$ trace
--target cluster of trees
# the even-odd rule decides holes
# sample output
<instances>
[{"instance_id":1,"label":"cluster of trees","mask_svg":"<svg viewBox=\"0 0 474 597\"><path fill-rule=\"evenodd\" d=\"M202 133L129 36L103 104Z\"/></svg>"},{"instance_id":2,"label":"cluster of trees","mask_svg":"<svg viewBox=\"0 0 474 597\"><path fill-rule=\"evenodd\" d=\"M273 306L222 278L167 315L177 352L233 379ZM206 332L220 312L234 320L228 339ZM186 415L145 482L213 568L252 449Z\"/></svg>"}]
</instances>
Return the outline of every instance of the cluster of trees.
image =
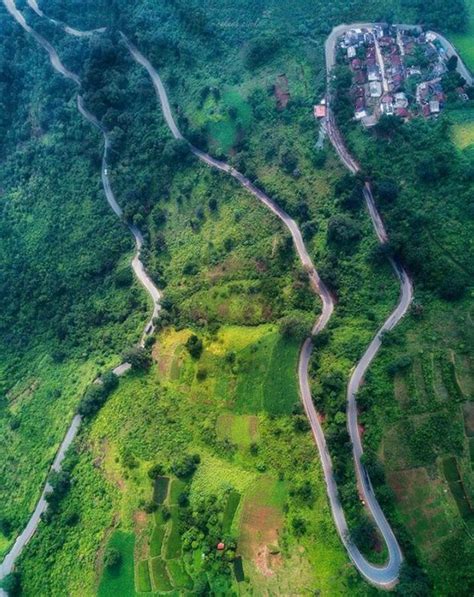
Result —
<instances>
[{"instance_id":1,"label":"cluster of trees","mask_svg":"<svg viewBox=\"0 0 474 597\"><path fill-rule=\"evenodd\" d=\"M94 383L89 386L80 401L77 409L79 414L86 417L89 417L95 414L102 406L106 401L111 392L118 386L118 377L112 372L108 372L103 375Z\"/></svg>"},{"instance_id":2,"label":"cluster of trees","mask_svg":"<svg viewBox=\"0 0 474 597\"><path fill-rule=\"evenodd\" d=\"M188 478L192 476L196 470L201 460L199 454L195 454L191 455L187 454L180 458L175 461L171 466L171 472L175 475L180 478Z\"/></svg>"}]
</instances>

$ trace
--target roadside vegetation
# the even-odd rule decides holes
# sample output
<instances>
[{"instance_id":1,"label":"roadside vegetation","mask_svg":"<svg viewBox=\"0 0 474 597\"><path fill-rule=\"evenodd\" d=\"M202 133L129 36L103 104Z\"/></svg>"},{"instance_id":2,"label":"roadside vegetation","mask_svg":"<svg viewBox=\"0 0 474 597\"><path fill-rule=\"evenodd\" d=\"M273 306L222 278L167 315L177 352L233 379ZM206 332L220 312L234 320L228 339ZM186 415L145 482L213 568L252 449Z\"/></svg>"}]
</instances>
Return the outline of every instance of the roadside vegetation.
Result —
<instances>
[{"instance_id":1,"label":"roadside vegetation","mask_svg":"<svg viewBox=\"0 0 474 597\"><path fill-rule=\"evenodd\" d=\"M147 298L131 275L129 264L133 246L126 230L110 211L99 186L100 150L96 136L77 114L72 97L73 89L58 76L54 75L44 57L7 16L2 5L0 9L2 28L0 36L1 135L0 160L0 236L0 294L3 307L0 325L0 478L0 557L14 538L24 527L40 493L49 467L85 387L102 371L120 362L120 352L140 336L148 308Z\"/></svg>"}]
</instances>

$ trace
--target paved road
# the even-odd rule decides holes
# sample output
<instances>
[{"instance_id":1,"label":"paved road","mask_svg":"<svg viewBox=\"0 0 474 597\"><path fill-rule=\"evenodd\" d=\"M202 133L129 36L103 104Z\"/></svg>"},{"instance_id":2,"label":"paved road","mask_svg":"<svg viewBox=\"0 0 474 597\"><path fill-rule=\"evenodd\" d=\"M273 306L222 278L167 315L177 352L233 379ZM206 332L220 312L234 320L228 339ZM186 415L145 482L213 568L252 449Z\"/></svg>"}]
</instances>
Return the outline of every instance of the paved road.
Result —
<instances>
[{"instance_id":1,"label":"paved road","mask_svg":"<svg viewBox=\"0 0 474 597\"><path fill-rule=\"evenodd\" d=\"M384 333L393 329L406 313L411 303L413 296L412 280L402 266L391 258L390 263L400 283L401 292L398 304L376 335L352 373L347 390L347 424L352 443L354 460L359 490L372 517L384 538L389 554L388 562L382 567L371 566L364 558L357 563L359 570L374 584L392 586L398 579L399 571L403 558L398 542L375 496L370 479L361 461L363 450L358 423L356 397L367 370L381 346ZM368 23L360 23L355 25L343 25L335 28L328 38L325 48L328 80L327 102L328 106L328 135L343 164L354 174L360 171L360 166L348 151L337 127L331 108L330 79L331 71L335 64L335 46L337 39L347 30L357 27L373 27ZM363 192L369 214L380 244L388 242L388 236L374 200L371 185L366 182Z\"/></svg>"},{"instance_id":2,"label":"paved road","mask_svg":"<svg viewBox=\"0 0 474 597\"><path fill-rule=\"evenodd\" d=\"M190 151L202 161L212 167L228 174L234 178L278 217L288 229L293 239L295 247L301 262L308 274L313 289L321 298L323 305L321 316L314 328L316 330L317 326L322 324L324 328L332 313L334 308L333 298L319 276L308 253L299 228L295 221L269 197L242 174L226 163L217 159L189 144ZM159 75L149 61L125 36L121 34L125 44L136 61L145 68L150 76L160 102L164 118L174 138L178 140L184 139L174 119L169 102L166 91Z\"/></svg>"},{"instance_id":3,"label":"paved road","mask_svg":"<svg viewBox=\"0 0 474 597\"><path fill-rule=\"evenodd\" d=\"M403 299L373 341L355 370L348 388L348 424L354 446L354 454L363 478L360 483L362 493L374 518L387 544L389 552L389 562L384 566L378 567L369 563L351 541L348 526L341 506L335 481L330 457L323 431L312 400L308 370L313 345L311 336L304 343L299 357L298 373L301 396L304 406L320 456L333 517L339 534L352 561L364 577L371 583L381 588L391 588L397 581L402 555L397 542L377 502L366 472L362 468L360 461L362 449L357 422L357 413L355 396L364 374L380 345L380 339L384 330L391 329L404 314L411 300L411 285L405 276ZM292 235L298 255L309 276L313 289L321 298L323 305L322 312L312 331L313 335L319 333L326 325L334 309L333 298L319 277L309 256L297 225L278 205L241 174L229 165L213 158L190 144L191 151L206 164L231 175L281 219ZM138 49L122 35L125 42L134 59L147 70L151 78L161 105L164 117L175 139L184 139L174 120L165 88L158 73ZM379 237L383 243L387 237L382 221L377 212L368 184L365 193L369 209ZM358 169L358 165L345 149L340 138L339 145L344 152L344 163L355 173ZM332 133L339 134L333 124Z\"/></svg>"},{"instance_id":4,"label":"paved road","mask_svg":"<svg viewBox=\"0 0 474 597\"><path fill-rule=\"evenodd\" d=\"M0 565L0 580L12 572L16 560L35 532L40 522L42 513L47 509L46 495L51 489L50 485L46 483L35 509L27 525L23 531L17 538L13 546ZM141 341L141 346L145 343L146 336L153 332L153 319L159 314L161 294L148 275L140 258L140 254L143 243L143 236L137 227L133 225L128 226L134 237L136 245L136 251L131 264L137 278L147 291L153 302L153 312L150 320L146 325ZM55 49L40 35L27 24L23 15L16 7L14 0L2 0L8 11L25 31L33 37L47 52L53 68L60 74L80 87L81 83L79 77L67 69L61 61ZM107 164L107 158L111 143L106 131L95 117L85 108L82 96L78 94L77 99L78 110L86 120L101 131L104 137L104 149L102 163L102 183L108 203L118 217L122 218L122 210L116 200L109 180ZM50 470L59 471L66 452L76 436L81 423L81 417L77 414L73 419L68 429ZM114 373L119 376L125 374L130 368L130 363L123 363L114 369ZM0 588L0 597L6 597L5 592ZM30 5L35 4L34 0L30 0Z\"/></svg>"},{"instance_id":5,"label":"paved road","mask_svg":"<svg viewBox=\"0 0 474 597\"><path fill-rule=\"evenodd\" d=\"M28 6L40 17L46 18L48 20L52 23L60 27L67 33L76 37L88 37L95 34L102 33L107 29L104 27L87 31L78 30L74 28L68 26L62 22L55 19L49 17L43 13L38 4L36 0L27 0Z\"/></svg>"}]
</instances>

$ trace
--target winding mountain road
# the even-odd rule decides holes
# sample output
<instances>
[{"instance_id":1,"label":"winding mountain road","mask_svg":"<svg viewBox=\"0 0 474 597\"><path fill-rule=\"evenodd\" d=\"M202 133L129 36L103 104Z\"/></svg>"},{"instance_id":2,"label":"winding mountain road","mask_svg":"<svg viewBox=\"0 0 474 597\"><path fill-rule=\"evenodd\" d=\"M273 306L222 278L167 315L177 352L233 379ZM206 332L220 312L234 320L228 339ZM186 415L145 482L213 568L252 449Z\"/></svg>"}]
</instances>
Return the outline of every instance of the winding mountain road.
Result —
<instances>
[{"instance_id":1,"label":"winding mountain road","mask_svg":"<svg viewBox=\"0 0 474 597\"><path fill-rule=\"evenodd\" d=\"M47 481L27 525L3 560L0 565L0 581L13 571L15 562L28 542L36 531L41 520L41 516L47 508L46 496L51 491L51 487ZM153 319L159 314L160 308L161 293L148 275L140 258L141 251L143 244L143 237L138 227L128 224L129 229L135 240L136 250L131 264L136 277L149 294L153 302L153 309L151 317L144 330L140 343L142 347L147 336L154 331ZM49 42L28 25L22 13L17 9L14 0L3 0L5 7L22 28L29 34L47 51L52 66L61 75L74 83L80 88L81 84L79 77L67 69L61 61L56 51ZM77 98L78 110L85 119L102 132L104 139L104 148L102 162L102 182L105 195L110 206L116 215L122 219L122 210L116 200L109 180L107 164L107 158L111 145L110 139L106 130L99 122L85 107L82 96L78 93ZM66 453L77 435L82 420L80 415L75 415L60 446L50 470L59 472ZM125 374L130 368L130 363L122 363L112 371L118 376ZM0 587L0 597L6 597L6 593ZM36 2L29 0L30 6Z\"/></svg>"},{"instance_id":2,"label":"winding mountain road","mask_svg":"<svg viewBox=\"0 0 474 597\"><path fill-rule=\"evenodd\" d=\"M348 411L348 429L350 434L359 489L367 507L386 543L389 556L384 567L370 564L351 540L349 531L339 498L330 456L320 422L312 400L308 370L313 345L311 336L303 343L298 364L298 373L301 397L320 456L333 518L340 537L353 563L368 582L382 589L392 588L396 584L403 559L399 545L377 501L369 478L361 462L363 451L357 420L356 396L368 368L381 346L383 334L393 328L407 312L413 295L411 279L400 264L390 258L391 264L400 283L401 291L397 306L377 333L352 373L347 389ZM299 228L295 221L270 198L242 174L224 162L216 159L188 143L190 149L195 156L209 166L230 175L278 217L290 232L299 258L308 274L312 289L322 300L322 310L312 330L312 337L325 328L334 310L334 298L319 277L306 248ZM372 27L369 22L336 27L328 37L325 48L328 79L328 115L326 124L329 138L344 165L355 175L361 167L347 150L332 115L329 88L331 70L335 62L335 44L338 37L346 30L356 27ZM146 69L156 91L166 123L175 139L185 140L174 120L165 88L158 73L147 58L121 33L125 44L136 62ZM132 263L135 274L152 298L154 307L152 318L146 327L142 341L153 328L153 319L159 312L161 294L147 275L140 258L143 237L137 228L131 224L130 229L136 241L136 253ZM110 142L107 132L96 118L85 108L82 96L77 95L78 110L90 123L101 131L104 137L104 149L102 165L102 181L107 200L115 213L122 218L122 211L116 200L111 188L107 170L107 158ZM27 526L0 567L0 580L12 570L15 560L36 529L42 513L46 507L44 496L49 489L47 485ZM79 78L64 67L53 47L27 24L23 16L17 9L13 0L3 0L7 9L22 27L48 52L51 63L58 72L81 87ZM370 183L365 183L364 198L378 238L382 244L387 242L388 236L374 200ZM59 470L65 452L77 433L81 418L76 415L52 466L52 470ZM104 29L82 32L71 28L53 19L49 19L70 34L80 37L100 32ZM47 18L38 6L36 0L28 0L29 6L40 16ZM129 366L125 362L114 370L119 374Z\"/></svg>"},{"instance_id":3,"label":"winding mountain road","mask_svg":"<svg viewBox=\"0 0 474 597\"><path fill-rule=\"evenodd\" d=\"M405 272L392 262L403 285L401 300L374 339L353 372L348 389L348 427L353 445L353 450L360 491L369 510L387 545L389 557L386 566L377 566L370 564L351 540L349 530L339 498L330 456L320 422L312 400L308 370L313 345L311 336L303 343L299 359L298 372L301 397L320 456L333 518L342 541L351 559L362 575L372 584L381 588L391 588L397 582L400 566L403 559L398 543L377 501L369 478L360 460L363 452L357 419L356 395L366 370L380 347L383 333L393 327L405 313L411 301L411 283ZM322 299L322 312L312 330L313 336L323 330L330 318L334 308L333 297L319 277L308 253L296 222L271 199L234 168L189 144L190 150L202 161L208 165L229 174L280 218L291 234L300 259L309 276L312 288ZM158 73L146 57L122 34L122 38L136 62L145 68L150 76L162 108L163 115L173 136L177 139L184 139L173 117L166 91ZM377 209L368 183L364 190L368 208L380 242L386 242L387 235ZM333 120L329 132L331 139L337 135L339 151L346 166L354 173L358 172L359 166L345 148Z\"/></svg>"},{"instance_id":4,"label":"winding mountain road","mask_svg":"<svg viewBox=\"0 0 474 597\"><path fill-rule=\"evenodd\" d=\"M37 0L27 0L28 6L35 12L37 16L45 18L55 25L59 26L67 33L76 37L88 37L95 34L99 34L105 32L106 28L104 27L95 29L88 31L79 30L74 28L70 27L62 22L47 16L39 7Z\"/></svg>"}]
</instances>

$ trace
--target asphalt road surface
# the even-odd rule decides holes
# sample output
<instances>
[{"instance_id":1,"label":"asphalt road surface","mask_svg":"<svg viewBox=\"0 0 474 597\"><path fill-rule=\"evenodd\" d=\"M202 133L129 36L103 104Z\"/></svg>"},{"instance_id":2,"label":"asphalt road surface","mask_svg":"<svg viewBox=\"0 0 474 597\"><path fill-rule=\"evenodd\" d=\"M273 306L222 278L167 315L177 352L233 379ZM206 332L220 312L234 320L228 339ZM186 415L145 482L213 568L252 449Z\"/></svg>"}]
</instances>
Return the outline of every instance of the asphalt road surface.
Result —
<instances>
[{"instance_id":1,"label":"asphalt road surface","mask_svg":"<svg viewBox=\"0 0 474 597\"><path fill-rule=\"evenodd\" d=\"M390 315L372 341L361 359L356 366L349 381L347 392L347 425L352 444L354 461L359 491L372 518L384 539L388 550L388 562L381 567L370 564L352 545L348 547L351 557L360 571L371 583L381 587L391 587L397 582L403 558L399 544L377 500L369 477L361 461L363 450L359 429L356 397L367 370L381 346L384 333L388 332L403 318L410 306L413 296L412 280L402 266L394 260L389 260L400 283L400 299L395 309ZM360 171L360 166L348 151L336 124L331 108L331 71L335 64L335 45L338 39L345 31L355 28L366 28L374 26L368 23L359 23L354 25L342 25L335 28L327 39L325 47L328 83L327 98L327 128L329 138L344 165L353 175ZM384 244L389 240L381 217L376 207L370 183L366 182L363 192L367 208L380 243Z\"/></svg>"}]
</instances>

